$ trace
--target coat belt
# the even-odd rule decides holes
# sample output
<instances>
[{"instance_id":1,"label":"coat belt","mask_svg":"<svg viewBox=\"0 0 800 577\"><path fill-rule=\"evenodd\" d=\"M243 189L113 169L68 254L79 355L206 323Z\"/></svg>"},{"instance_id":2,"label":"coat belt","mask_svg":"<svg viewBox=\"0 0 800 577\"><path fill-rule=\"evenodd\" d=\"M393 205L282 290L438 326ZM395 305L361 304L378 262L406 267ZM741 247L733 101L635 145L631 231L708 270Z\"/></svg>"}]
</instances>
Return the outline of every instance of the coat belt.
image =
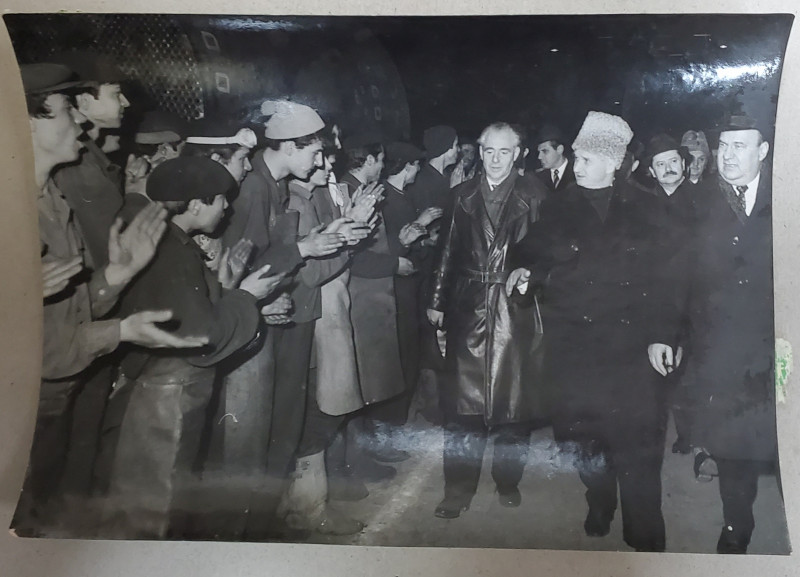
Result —
<instances>
[{"instance_id":1,"label":"coat belt","mask_svg":"<svg viewBox=\"0 0 800 577\"><path fill-rule=\"evenodd\" d=\"M483 271L464 268L458 270L460 275L469 279L488 284L505 284L509 275L509 271Z\"/></svg>"}]
</instances>

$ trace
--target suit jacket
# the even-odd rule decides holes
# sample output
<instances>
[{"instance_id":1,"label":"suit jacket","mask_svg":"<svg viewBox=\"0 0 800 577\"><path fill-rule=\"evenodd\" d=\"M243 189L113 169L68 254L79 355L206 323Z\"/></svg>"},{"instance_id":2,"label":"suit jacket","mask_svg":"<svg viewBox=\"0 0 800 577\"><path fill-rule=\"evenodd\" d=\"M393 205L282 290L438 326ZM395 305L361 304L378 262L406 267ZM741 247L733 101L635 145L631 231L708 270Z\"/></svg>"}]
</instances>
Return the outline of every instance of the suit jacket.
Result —
<instances>
[{"instance_id":1,"label":"suit jacket","mask_svg":"<svg viewBox=\"0 0 800 577\"><path fill-rule=\"evenodd\" d=\"M544 183L549 191L554 192L560 192L566 189L571 184L575 182L575 181L573 160L567 158L567 164L564 170L564 173L560 175L558 185L554 187L552 180L552 172L548 169L541 169L535 172L536 176Z\"/></svg>"}]
</instances>

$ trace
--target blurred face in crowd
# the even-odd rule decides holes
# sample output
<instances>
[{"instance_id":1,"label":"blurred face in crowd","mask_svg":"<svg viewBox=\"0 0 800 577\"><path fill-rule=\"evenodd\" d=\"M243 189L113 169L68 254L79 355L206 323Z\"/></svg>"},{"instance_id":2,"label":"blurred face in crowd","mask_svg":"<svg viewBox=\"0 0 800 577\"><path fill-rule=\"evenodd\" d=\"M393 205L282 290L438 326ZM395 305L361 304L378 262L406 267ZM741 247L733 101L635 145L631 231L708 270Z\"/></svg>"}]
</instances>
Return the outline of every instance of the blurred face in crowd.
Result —
<instances>
[{"instance_id":1,"label":"blurred face in crowd","mask_svg":"<svg viewBox=\"0 0 800 577\"><path fill-rule=\"evenodd\" d=\"M332 171L335 160L335 155L329 155L324 157L324 162L322 167L316 169L311 175L309 179L310 183L318 187L326 187L329 180L329 177Z\"/></svg>"},{"instance_id":2,"label":"blurred face in crowd","mask_svg":"<svg viewBox=\"0 0 800 577\"><path fill-rule=\"evenodd\" d=\"M415 181L420 169L420 163L418 160L411 163L408 163L405 168L406 172L406 176L405 180L406 184L410 184Z\"/></svg>"},{"instance_id":3,"label":"blurred face in crowd","mask_svg":"<svg viewBox=\"0 0 800 577\"><path fill-rule=\"evenodd\" d=\"M574 171L576 181L578 185L588 189L598 189L607 187L612 185L616 168L614 162L610 159L602 155L592 152L578 149L575 150Z\"/></svg>"},{"instance_id":4,"label":"blurred face in crowd","mask_svg":"<svg viewBox=\"0 0 800 577\"><path fill-rule=\"evenodd\" d=\"M705 154L701 151L689 151L692 158L689 168L689 175L692 180L697 180L701 178L705 170L708 160Z\"/></svg>"},{"instance_id":5,"label":"blurred face in crowd","mask_svg":"<svg viewBox=\"0 0 800 577\"><path fill-rule=\"evenodd\" d=\"M519 138L510 128L490 129L486 134L483 142L480 147L480 152L485 172L488 178L494 182L499 182L505 179L511 172L515 161L520 153Z\"/></svg>"},{"instance_id":6,"label":"blurred face in crowd","mask_svg":"<svg viewBox=\"0 0 800 577\"><path fill-rule=\"evenodd\" d=\"M650 173L662 186L670 186L678 184L683 178L685 167L685 162L677 150L671 150L657 154L653 157L650 169Z\"/></svg>"},{"instance_id":7,"label":"blurred face in crowd","mask_svg":"<svg viewBox=\"0 0 800 577\"><path fill-rule=\"evenodd\" d=\"M131 105L122 92L119 84L101 84L98 88L98 95L96 99L90 92L79 94L76 99L80 112L98 128L120 128L125 109Z\"/></svg>"},{"instance_id":8,"label":"blurred face in crowd","mask_svg":"<svg viewBox=\"0 0 800 577\"><path fill-rule=\"evenodd\" d=\"M557 145L554 147L554 141L547 141L538 145L537 149L538 153L538 158L543 168L547 170L552 170L560 167L564 160L564 156L563 155L564 149L563 145Z\"/></svg>"},{"instance_id":9,"label":"blurred face in crowd","mask_svg":"<svg viewBox=\"0 0 800 577\"><path fill-rule=\"evenodd\" d=\"M242 146L235 151L228 161L216 154L212 154L211 158L225 167L237 182L237 184L241 184L247 173L252 170L252 166L249 160L250 149Z\"/></svg>"},{"instance_id":10,"label":"blurred face in crowd","mask_svg":"<svg viewBox=\"0 0 800 577\"><path fill-rule=\"evenodd\" d=\"M227 197L221 194L215 196L212 204L206 204L199 200L192 201L197 208L196 221L196 230L209 234L213 233L219 225L225 215L225 212L228 207Z\"/></svg>"},{"instance_id":11,"label":"blurred face in crowd","mask_svg":"<svg viewBox=\"0 0 800 577\"><path fill-rule=\"evenodd\" d=\"M468 165L474 162L476 152L475 145L468 143L466 143L459 146L459 154L464 164Z\"/></svg>"},{"instance_id":12,"label":"blurred face in crowd","mask_svg":"<svg viewBox=\"0 0 800 577\"><path fill-rule=\"evenodd\" d=\"M759 131L753 130L725 131L720 134L717 162L719 172L725 181L734 186L746 185L752 181L760 171L760 167L769 150L769 144L763 140Z\"/></svg>"},{"instance_id":13,"label":"blurred face in crowd","mask_svg":"<svg viewBox=\"0 0 800 577\"><path fill-rule=\"evenodd\" d=\"M443 159L445 168L452 165L456 163L458 156L458 150L459 152L458 143L458 138L456 138L453 144L450 149L444 153Z\"/></svg>"},{"instance_id":14,"label":"blurred face in crowd","mask_svg":"<svg viewBox=\"0 0 800 577\"><path fill-rule=\"evenodd\" d=\"M63 94L50 94L45 101L45 106L50 112L49 117L41 118L30 117L30 122L36 163L46 163L51 166L76 160L79 156L82 145L78 140L81 130L79 124L85 122L86 118L72 106L67 96Z\"/></svg>"},{"instance_id":15,"label":"blurred face in crowd","mask_svg":"<svg viewBox=\"0 0 800 577\"><path fill-rule=\"evenodd\" d=\"M307 180L312 171L323 166L323 157L322 153L323 145L322 140L318 140L302 148L297 147L295 143L291 141L287 143L289 156L289 166L291 174L302 180Z\"/></svg>"}]
</instances>

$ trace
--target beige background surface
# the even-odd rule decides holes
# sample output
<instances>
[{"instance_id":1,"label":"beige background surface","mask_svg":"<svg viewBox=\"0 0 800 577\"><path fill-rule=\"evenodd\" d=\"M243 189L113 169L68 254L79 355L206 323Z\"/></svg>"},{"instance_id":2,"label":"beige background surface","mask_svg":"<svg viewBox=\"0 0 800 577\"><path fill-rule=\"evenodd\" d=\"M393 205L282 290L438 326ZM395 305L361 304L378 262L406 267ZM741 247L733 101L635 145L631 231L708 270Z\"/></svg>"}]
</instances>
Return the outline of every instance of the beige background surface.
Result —
<instances>
[{"instance_id":1,"label":"beige background surface","mask_svg":"<svg viewBox=\"0 0 800 577\"><path fill-rule=\"evenodd\" d=\"M707 555L447 549L416 549L297 545L27 540L1 533L0 538L0 576L84 577L89 576L232 576L244 575L303 576L322 575L399 577L424 576L530 575L642 577L681 576L800 576L800 557L722 557ZM0 525L7 528L23 476L33 429L40 358L40 284L36 222L31 147L19 74L5 27L0 27L0 275ZM768 12L799 13L797 0L718 0L667 2L613 0L499 1L461 0L455 4L402 0L278 0L226 3L210 0L128 0L121 2L94 0L1 0L3 12L109 11L279 14L455 14L504 13L560 14L567 13ZM774 161L776 336L795 344L800 355L800 272L798 253L800 246L800 194L796 192L800 126L800 32L795 28L789 42L780 99ZM777 406L782 470L790 535L798 548L800 538L800 370L790 378L787 403Z\"/></svg>"}]
</instances>

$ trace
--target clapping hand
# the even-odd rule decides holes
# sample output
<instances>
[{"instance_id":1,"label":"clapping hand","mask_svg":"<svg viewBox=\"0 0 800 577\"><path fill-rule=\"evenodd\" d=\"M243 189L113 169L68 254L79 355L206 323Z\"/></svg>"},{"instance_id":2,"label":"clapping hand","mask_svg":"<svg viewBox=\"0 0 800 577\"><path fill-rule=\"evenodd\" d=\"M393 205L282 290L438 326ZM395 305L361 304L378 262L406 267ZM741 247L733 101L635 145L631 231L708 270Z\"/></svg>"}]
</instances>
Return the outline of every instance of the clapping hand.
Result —
<instances>
[{"instance_id":1,"label":"clapping hand","mask_svg":"<svg viewBox=\"0 0 800 577\"><path fill-rule=\"evenodd\" d=\"M399 234L399 241L403 246L408 247L419 238L427 234L427 228L415 221L407 224L402 228Z\"/></svg>"},{"instance_id":2,"label":"clapping hand","mask_svg":"<svg viewBox=\"0 0 800 577\"><path fill-rule=\"evenodd\" d=\"M108 248L109 262L105 270L105 276L108 284L113 286L127 283L148 264L155 254L157 246L167 228L167 212L160 203L149 203L121 233L123 223L122 219L117 218L110 231Z\"/></svg>"},{"instance_id":3,"label":"clapping hand","mask_svg":"<svg viewBox=\"0 0 800 577\"><path fill-rule=\"evenodd\" d=\"M325 230L327 225L322 224L312 229L306 237L297 243L300 253L303 258L318 258L327 256L334 253L347 243L346 239L344 235L339 233L329 233Z\"/></svg>"},{"instance_id":4,"label":"clapping hand","mask_svg":"<svg viewBox=\"0 0 800 577\"><path fill-rule=\"evenodd\" d=\"M226 249L221 256L218 274L218 279L221 285L226 289L235 288L241 280L245 271L254 244L248 239L240 239L234 247Z\"/></svg>"},{"instance_id":5,"label":"clapping hand","mask_svg":"<svg viewBox=\"0 0 800 577\"><path fill-rule=\"evenodd\" d=\"M443 213L442 209L438 207L429 207L422 212L416 220L416 222L425 227L429 226L433 222L441 217Z\"/></svg>"},{"instance_id":6,"label":"clapping hand","mask_svg":"<svg viewBox=\"0 0 800 577\"><path fill-rule=\"evenodd\" d=\"M254 296L259 300L266 298L275 290L286 275L285 271L272 275L268 275L271 265L267 264L249 275L242 280L239 288L248 292Z\"/></svg>"},{"instance_id":7,"label":"clapping hand","mask_svg":"<svg viewBox=\"0 0 800 577\"><path fill-rule=\"evenodd\" d=\"M191 348L203 346L208 344L208 336L195 336L179 337L158 327L156 323L162 323L171 320L173 315L172 311L143 311L132 315L120 321L120 341L127 342L150 348Z\"/></svg>"},{"instance_id":8,"label":"clapping hand","mask_svg":"<svg viewBox=\"0 0 800 577\"><path fill-rule=\"evenodd\" d=\"M266 323L270 325L280 325L289 323L291 320L290 314L292 307L292 303L291 299L287 293L283 293L271 303L261 308L261 313L264 318Z\"/></svg>"},{"instance_id":9,"label":"clapping hand","mask_svg":"<svg viewBox=\"0 0 800 577\"><path fill-rule=\"evenodd\" d=\"M83 262L81 256L77 256L63 259L54 257L46 256L47 261L43 260L42 265L43 297L47 298L60 292L67 287L71 278L80 272L83 268Z\"/></svg>"},{"instance_id":10,"label":"clapping hand","mask_svg":"<svg viewBox=\"0 0 800 577\"><path fill-rule=\"evenodd\" d=\"M141 194L145 194L146 188L147 177L150 170L150 165L144 156L137 157L131 153L128 157L125 169L125 184L124 191L126 195L136 193Z\"/></svg>"}]
</instances>

